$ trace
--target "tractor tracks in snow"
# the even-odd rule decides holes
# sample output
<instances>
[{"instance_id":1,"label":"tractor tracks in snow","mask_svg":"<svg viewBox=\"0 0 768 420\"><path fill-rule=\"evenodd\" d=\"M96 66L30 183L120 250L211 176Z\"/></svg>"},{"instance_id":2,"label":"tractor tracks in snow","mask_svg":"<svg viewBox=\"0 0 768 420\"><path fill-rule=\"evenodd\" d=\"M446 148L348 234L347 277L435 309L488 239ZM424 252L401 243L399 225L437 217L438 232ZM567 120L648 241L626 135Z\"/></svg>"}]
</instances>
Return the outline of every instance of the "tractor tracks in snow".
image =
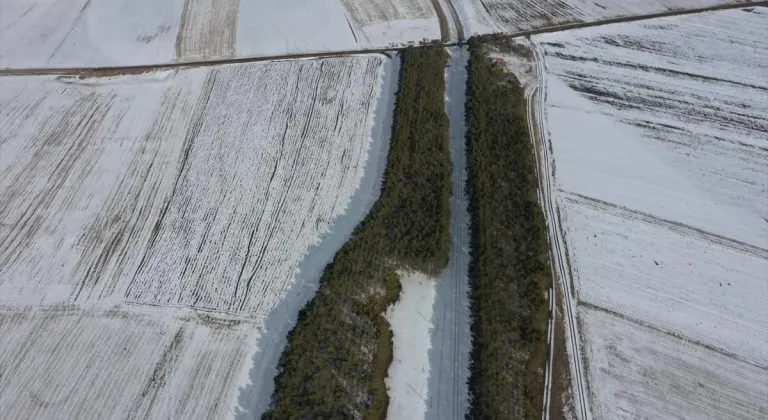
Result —
<instances>
[{"instance_id":1,"label":"tractor tracks in snow","mask_svg":"<svg viewBox=\"0 0 768 420\"><path fill-rule=\"evenodd\" d=\"M530 42L534 52L536 67L536 79L525 91L528 124L535 155L535 163L539 185L538 195L547 223L550 261L553 271L552 285L549 292L550 316L548 327L548 354L544 380L545 393L543 399L542 420L550 419L550 406L551 400L555 321L556 323L555 296L558 290L556 277L560 278L561 290L563 297L566 333L566 345L568 352L574 398L577 417L582 420L592 420L588 397L588 389L579 345L580 338L576 311L577 299L573 294L573 283L566 259L566 250L560 224L559 213L554 194L555 189L550 142L547 135L545 106L546 92L546 66L543 53L534 42Z\"/></svg>"}]
</instances>

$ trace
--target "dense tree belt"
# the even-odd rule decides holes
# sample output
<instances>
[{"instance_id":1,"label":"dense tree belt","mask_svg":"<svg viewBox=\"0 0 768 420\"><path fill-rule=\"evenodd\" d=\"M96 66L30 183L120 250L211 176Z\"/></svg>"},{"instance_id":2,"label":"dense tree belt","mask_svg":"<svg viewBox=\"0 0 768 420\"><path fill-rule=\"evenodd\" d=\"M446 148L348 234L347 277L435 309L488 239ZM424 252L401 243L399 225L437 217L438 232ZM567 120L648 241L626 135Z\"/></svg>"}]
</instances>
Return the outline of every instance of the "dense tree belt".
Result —
<instances>
[{"instance_id":1,"label":"dense tree belt","mask_svg":"<svg viewBox=\"0 0 768 420\"><path fill-rule=\"evenodd\" d=\"M515 77L494 66L477 39L470 40L466 105L468 173L467 188L471 220L470 291L472 345L469 382L470 406L467 418L489 420L500 419L537 419L541 417L544 366L547 348L546 329L548 317L546 291L551 281L551 272L548 264L545 220L537 199L534 157L527 126L524 92Z\"/></svg>"},{"instance_id":2,"label":"dense tree belt","mask_svg":"<svg viewBox=\"0 0 768 420\"><path fill-rule=\"evenodd\" d=\"M446 51L441 47L423 47L402 50L399 84L393 118L392 135L381 195L369 214L323 272L317 294L300 312L296 326L289 334L286 346L279 361L271 407L264 415L263 419L343 419L348 418L385 419L388 400L384 379L392 359L392 334L383 312L399 298L400 286L396 271L400 268L412 269L435 275L447 264L450 244L449 220L450 216L451 164L448 142L448 121L444 108Z\"/></svg>"}]
</instances>

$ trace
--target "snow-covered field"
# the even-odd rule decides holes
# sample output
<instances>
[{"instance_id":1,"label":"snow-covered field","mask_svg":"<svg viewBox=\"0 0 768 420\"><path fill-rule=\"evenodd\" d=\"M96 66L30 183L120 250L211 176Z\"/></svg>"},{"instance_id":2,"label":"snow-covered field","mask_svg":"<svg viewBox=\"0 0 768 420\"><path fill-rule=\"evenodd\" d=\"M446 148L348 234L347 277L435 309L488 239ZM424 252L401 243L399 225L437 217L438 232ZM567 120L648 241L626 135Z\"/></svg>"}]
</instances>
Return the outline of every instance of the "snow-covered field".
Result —
<instances>
[{"instance_id":1,"label":"snow-covered field","mask_svg":"<svg viewBox=\"0 0 768 420\"><path fill-rule=\"evenodd\" d=\"M175 56L177 35L185 0L60 0L56 1L38 0L0 0L0 68L83 66L110 66L172 62Z\"/></svg>"},{"instance_id":2,"label":"snow-covered field","mask_svg":"<svg viewBox=\"0 0 768 420\"><path fill-rule=\"evenodd\" d=\"M647 419L726 420L765 419L768 415L768 376L765 369L730 358L720 353L601 311L583 308L580 312L587 338L586 355L588 359L590 384L593 396L593 418L598 419Z\"/></svg>"},{"instance_id":3,"label":"snow-covered field","mask_svg":"<svg viewBox=\"0 0 768 420\"><path fill-rule=\"evenodd\" d=\"M674 223L664 222L653 217L587 198L561 193L565 209L563 222L567 229L568 245L576 257L571 262L580 301L592 304L722 350L741 359L768 367L768 285L765 278L768 273L768 252L754 247L744 247Z\"/></svg>"},{"instance_id":4,"label":"snow-covered field","mask_svg":"<svg viewBox=\"0 0 768 420\"><path fill-rule=\"evenodd\" d=\"M340 0L349 14L350 25L358 38L363 38L371 45L381 45L398 44L403 42L440 39L440 33L439 22L435 11L430 0Z\"/></svg>"},{"instance_id":5,"label":"snow-covered field","mask_svg":"<svg viewBox=\"0 0 768 420\"><path fill-rule=\"evenodd\" d=\"M237 388L247 380L248 360L267 318L286 295L308 252L324 238L335 220L344 214L365 173L386 58L382 54L356 57L224 66L105 78L3 77L0 95L0 235L0 372L0 412L19 414L15 418L105 418L127 413L144 418L189 418L190 409L206 418L224 418L236 404ZM297 313L284 310L285 324Z\"/></svg>"},{"instance_id":6,"label":"snow-covered field","mask_svg":"<svg viewBox=\"0 0 768 420\"><path fill-rule=\"evenodd\" d=\"M179 26L176 42L176 61L192 61L215 57L231 57L235 55L236 40L238 25L238 0L185 0Z\"/></svg>"},{"instance_id":7,"label":"snow-covered field","mask_svg":"<svg viewBox=\"0 0 768 420\"><path fill-rule=\"evenodd\" d=\"M42 309L5 307L0 308L0 369L4 373L0 379L0 417L7 419L46 419L163 418L227 418L236 397L244 361L252 351L258 337L251 322L207 320L204 315L187 314L175 316L157 311L110 309L80 309L68 306L49 307Z\"/></svg>"},{"instance_id":8,"label":"snow-covered field","mask_svg":"<svg viewBox=\"0 0 768 420\"><path fill-rule=\"evenodd\" d=\"M91 66L95 67L139 65L252 56L263 56L379 48L440 38L439 21L430 0L320 0L309 2L301 0L135 0L60 0L55 2L42 0L0 0L0 68L22 68Z\"/></svg>"},{"instance_id":9,"label":"snow-covered field","mask_svg":"<svg viewBox=\"0 0 768 420\"><path fill-rule=\"evenodd\" d=\"M763 418L767 411L765 398L768 363L768 173L768 60L768 8L750 8L611 25L537 36L533 39L545 56L545 120L558 213L562 221L576 297L583 304L578 311L586 329L584 338L594 418ZM606 324L632 325L631 331ZM722 380L723 386L704 385ZM712 401L724 403L714 409Z\"/></svg>"},{"instance_id":10,"label":"snow-covered field","mask_svg":"<svg viewBox=\"0 0 768 420\"><path fill-rule=\"evenodd\" d=\"M385 380L390 400L387 415L387 419L423 419L427 411L428 380L431 374L429 352L431 346L430 335L433 326L431 322L435 297L435 279L421 273L402 271L398 273L402 289L398 301L388 309L385 315L393 332L393 360L388 371L388 376Z\"/></svg>"},{"instance_id":11,"label":"snow-covered field","mask_svg":"<svg viewBox=\"0 0 768 420\"><path fill-rule=\"evenodd\" d=\"M600 0L593 1L583 0L453 0L460 14L467 36L476 34L500 32L517 32L578 22L591 22L615 18L651 14L684 9L701 8L723 4L744 3L744 0Z\"/></svg>"}]
</instances>

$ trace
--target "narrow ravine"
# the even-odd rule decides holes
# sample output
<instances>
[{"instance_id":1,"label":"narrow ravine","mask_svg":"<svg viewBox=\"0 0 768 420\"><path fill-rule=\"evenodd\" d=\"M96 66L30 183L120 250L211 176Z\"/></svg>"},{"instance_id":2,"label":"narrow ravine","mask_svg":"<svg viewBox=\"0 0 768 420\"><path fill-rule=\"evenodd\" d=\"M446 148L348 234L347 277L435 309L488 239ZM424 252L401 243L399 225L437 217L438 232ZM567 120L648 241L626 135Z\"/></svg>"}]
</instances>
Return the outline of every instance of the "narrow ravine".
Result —
<instances>
[{"instance_id":1,"label":"narrow ravine","mask_svg":"<svg viewBox=\"0 0 768 420\"><path fill-rule=\"evenodd\" d=\"M452 195L450 203L451 213L451 249L449 264L437 279L435 304L433 309L430 358L430 370L426 419L445 420L455 420L464 419L468 404L467 380L469 375L469 355L471 343L470 330L470 313L468 293L469 235L469 216L465 189L466 175L465 120L465 96L467 75L466 70L468 52L466 47L448 48L449 59L446 75L446 113L449 118L449 143L452 161Z\"/></svg>"}]
</instances>

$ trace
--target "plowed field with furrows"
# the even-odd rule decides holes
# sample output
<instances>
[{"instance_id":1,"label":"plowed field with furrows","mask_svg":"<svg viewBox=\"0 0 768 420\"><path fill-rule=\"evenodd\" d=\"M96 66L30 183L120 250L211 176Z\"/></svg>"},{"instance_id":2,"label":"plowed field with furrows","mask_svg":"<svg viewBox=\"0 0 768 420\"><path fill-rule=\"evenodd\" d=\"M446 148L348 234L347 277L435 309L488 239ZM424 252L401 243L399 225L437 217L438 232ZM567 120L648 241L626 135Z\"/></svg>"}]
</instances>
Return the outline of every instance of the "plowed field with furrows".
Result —
<instances>
[{"instance_id":1,"label":"plowed field with furrows","mask_svg":"<svg viewBox=\"0 0 768 420\"><path fill-rule=\"evenodd\" d=\"M375 82L380 63L379 59L280 63L267 67L237 68L237 77L226 77L227 68L209 76L201 117L188 133L179 174L172 188L172 194L155 225L140 266L127 291L127 300L144 303L192 307L259 318L265 316L283 293L308 247L318 241L333 219L343 211L362 174L367 150L366 133L370 131L370 114L377 92ZM243 103L254 104L248 112L231 114L225 110L236 109ZM260 80L258 85L243 85L243 80ZM169 264L168 256L175 256L175 264Z\"/></svg>"},{"instance_id":2,"label":"plowed field with furrows","mask_svg":"<svg viewBox=\"0 0 768 420\"><path fill-rule=\"evenodd\" d=\"M579 22L594 22L622 17L644 15L680 10L708 7L722 4L741 3L745 2L738 0L578 0L460 0L476 10L476 19L483 25L495 25L499 30L515 32Z\"/></svg>"},{"instance_id":3,"label":"plowed field with furrows","mask_svg":"<svg viewBox=\"0 0 768 420\"><path fill-rule=\"evenodd\" d=\"M109 77L75 77L24 76L3 78L0 99L0 275L0 418L25 419L50 418L225 418L237 407L239 388L248 382L249 358L267 357L256 346L270 313L291 321L291 312L272 310L287 300L286 294L311 247L321 242L361 185L374 133L374 115L381 92L384 55L222 66Z\"/></svg>"},{"instance_id":4,"label":"plowed field with furrows","mask_svg":"<svg viewBox=\"0 0 768 420\"><path fill-rule=\"evenodd\" d=\"M435 16L435 12L431 4L428 0L398 0L376 1L352 0L340 0L345 8L351 15L355 24L361 27L371 24L397 20L427 18Z\"/></svg>"},{"instance_id":5,"label":"plowed field with furrows","mask_svg":"<svg viewBox=\"0 0 768 420\"><path fill-rule=\"evenodd\" d=\"M99 311L85 311L70 307L38 310L1 307L0 312L0 373L0 405L3 411L2 418L15 419L59 418L87 419L110 418L218 418L227 414L241 367L253 343L254 333L251 325L201 325L195 317L188 319L115 310Z\"/></svg>"},{"instance_id":6,"label":"plowed field with furrows","mask_svg":"<svg viewBox=\"0 0 768 420\"><path fill-rule=\"evenodd\" d=\"M262 319L289 285L297 267L310 246L318 242L334 218L342 213L364 170L382 57L369 57L232 66L213 69L106 79L13 78L4 83L0 116L3 125L0 191L5 198L0 205L0 288L3 302L80 303L122 299L141 304L187 307Z\"/></svg>"},{"instance_id":7,"label":"plowed field with furrows","mask_svg":"<svg viewBox=\"0 0 768 420\"><path fill-rule=\"evenodd\" d=\"M221 57L232 57L235 53L239 0L185 0L176 43L176 61L200 60Z\"/></svg>"}]
</instances>

